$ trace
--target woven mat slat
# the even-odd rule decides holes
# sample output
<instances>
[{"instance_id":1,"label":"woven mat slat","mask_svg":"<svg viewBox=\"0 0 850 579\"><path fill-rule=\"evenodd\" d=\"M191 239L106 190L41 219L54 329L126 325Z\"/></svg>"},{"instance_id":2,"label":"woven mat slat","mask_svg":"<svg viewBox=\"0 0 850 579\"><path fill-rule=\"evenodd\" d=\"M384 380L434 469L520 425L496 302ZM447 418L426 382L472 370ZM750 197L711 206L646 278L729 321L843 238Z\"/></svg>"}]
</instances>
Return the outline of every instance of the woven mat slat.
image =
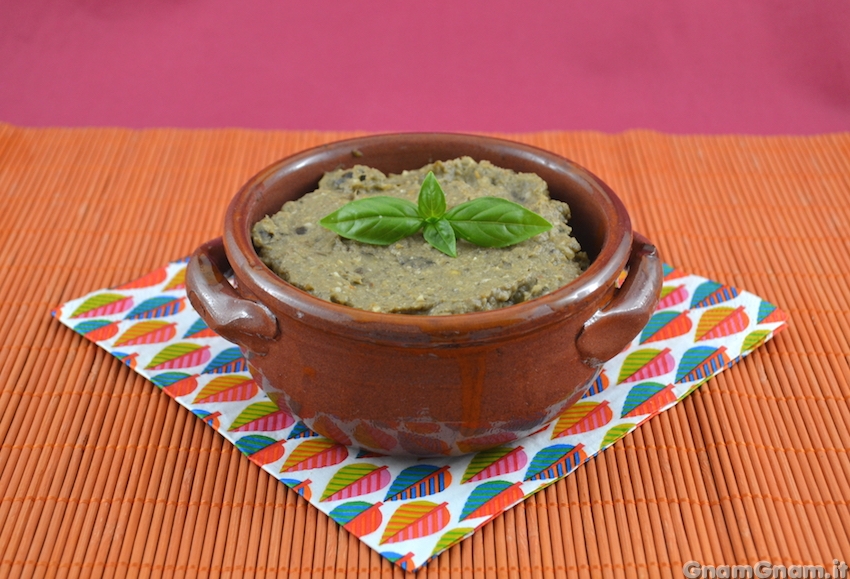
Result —
<instances>
[{"instance_id":1,"label":"woven mat slat","mask_svg":"<svg viewBox=\"0 0 850 579\"><path fill-rule=\"evenodd\" d=\"M219 233L227 203L243 181L270 162L307 147L355 135L351 133L219 130L29 129L0 125L0 311L0 577L50 573L73 576L200 576L405 577L400 571L250 462L231 445L127 367L50 318L50 308L88 291L128 281L190 251ZM766 559L778 564L824 564L850 557L850 252L850 134L803 137L675 136L634 130L617 136L590 132L549 132L509 136L572 158L603 178L624 200L638 229L656 242L667 262L751 291L779 305L792 316L787 331L567 477L503 515L420 570L422 577L657 577L680 576L683 563L740 564Z\"/></svg>"}]
</instances>

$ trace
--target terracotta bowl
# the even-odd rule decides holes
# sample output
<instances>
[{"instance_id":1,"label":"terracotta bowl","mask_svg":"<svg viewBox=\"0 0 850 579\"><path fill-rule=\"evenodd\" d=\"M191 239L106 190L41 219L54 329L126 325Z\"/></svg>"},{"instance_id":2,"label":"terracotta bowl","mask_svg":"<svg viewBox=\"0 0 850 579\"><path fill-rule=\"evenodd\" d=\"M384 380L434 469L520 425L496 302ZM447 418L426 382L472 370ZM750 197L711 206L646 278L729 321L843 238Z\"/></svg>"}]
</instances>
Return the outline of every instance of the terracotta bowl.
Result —
<instances>
[{"instance_id":1,"label":"terracotta bowl","mask_svg":"<svg viewBox=\"0 0 850 579\"><path fill-rule=\"evenodd\" d=\"M188 295L193 305L213 330L241 347L257 381L275 403L319 433L341 443L381 453L419 456L461 454L499 445L537 431L582 397L599 373L601 365L621 351L646 324L658 300L662 281L661 264L655 247L632 230L630 219L620 200L601 180L571 161L544 150L500 139L453 134L388 134L342 141L308 150L271 165L249 180L236 195L227 210L223 237L204 244L192 255L187 274ZM319 299L283 281L262 263L252 245L250 230L256 221L279 210L283 203L313 191L324 172L363 163L386 173L418 168L430 162L464 155L522 172L535 172L548 183L551 195L570 204L574 234L592 259L589 269L570 284L544 296L498 310L446 316L419 316L366 312ZM618 289L618 278L626 267L629 275ZM232 271L232 283L224 276Z\"/></svg>"}]
</instances>

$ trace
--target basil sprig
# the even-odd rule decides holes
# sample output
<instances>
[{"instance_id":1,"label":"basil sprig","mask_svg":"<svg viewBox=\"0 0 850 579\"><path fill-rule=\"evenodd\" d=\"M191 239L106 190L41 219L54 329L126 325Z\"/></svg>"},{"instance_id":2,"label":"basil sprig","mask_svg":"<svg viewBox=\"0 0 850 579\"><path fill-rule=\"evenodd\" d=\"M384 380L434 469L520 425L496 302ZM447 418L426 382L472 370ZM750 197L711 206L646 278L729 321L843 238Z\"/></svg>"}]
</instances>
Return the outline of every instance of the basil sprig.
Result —
<instances>
[{"instance_id":1,"label":"basil sprig","mask_svg":"<svg viewBox=\"0 0 850 579\"><path fill-rule=\"evenodd\" d=\"M550 229L552 225L544 218L518 204L497 197L482 197L461 204L447 211L445 195L433 172L429 172L422 183L416 204L404 199L385 196L367 197L350 202L320 220L320 224L343 237L374 245L390 245L421 230L426 241L440 251L452 257L456 257L456 237L484 247L505 247L518 243Z\"/></svg>"}]
</instances>

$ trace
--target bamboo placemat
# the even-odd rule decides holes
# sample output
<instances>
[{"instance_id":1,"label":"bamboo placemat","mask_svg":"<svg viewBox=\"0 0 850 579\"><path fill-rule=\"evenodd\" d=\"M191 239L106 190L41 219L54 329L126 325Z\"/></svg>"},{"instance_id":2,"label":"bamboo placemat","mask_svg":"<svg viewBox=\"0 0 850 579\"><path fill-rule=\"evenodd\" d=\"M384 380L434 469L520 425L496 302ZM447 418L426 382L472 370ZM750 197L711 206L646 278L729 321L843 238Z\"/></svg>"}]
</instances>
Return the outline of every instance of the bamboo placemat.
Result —
<instances>
[{"instance_id":1,"label":"bamboo placemat","mask_svg":"<svg viewBox=\"0 0 850 579\"><path fill-rule=\"evenodd\" d=\"M50 318L50 309L65 300L138 277L219 233L226 204L241 183L267 163L309 146L355 135L336 133L90 129L23 129L0 124L0 258L4 275L0 281L0 576L58 575L87 576L398 576L405 575L249 461L240 452L128 368ZM642 131L612 136L590 133L544 133L509 136L560 153L590 168L614 188L629 208L636 227L659 245L667 262L758 294L790 313L789 329L669 411L652 420L565 479L529 499L422 569L421 576L682 576L683 563L738 564L767 560L777 564L824 564L850 559L850 472L848 302L850 298L850 134L802 138L676 137Z\"/></svg>"}]
</instances>

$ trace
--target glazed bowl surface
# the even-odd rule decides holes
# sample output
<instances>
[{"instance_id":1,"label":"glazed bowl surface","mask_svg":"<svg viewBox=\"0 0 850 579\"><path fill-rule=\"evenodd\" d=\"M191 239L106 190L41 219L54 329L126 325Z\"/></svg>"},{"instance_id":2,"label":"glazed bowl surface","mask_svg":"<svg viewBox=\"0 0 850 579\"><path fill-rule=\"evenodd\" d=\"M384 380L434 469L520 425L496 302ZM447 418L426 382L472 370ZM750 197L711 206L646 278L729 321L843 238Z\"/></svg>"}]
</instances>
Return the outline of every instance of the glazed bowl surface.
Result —
<instances>
[{"instance_id":1,"label":"glazed bowl surface","mask_svg":"<svg viewBox=\"0 0 850 579\"><path fill-rule=\"evenodd\" d=\"M249 180L236 195L226 213L223 237L202 245L192 257L186 274L190 301L213 330L240 346L259 385L276 404L318 433L344 444L384 454L429 456L460 454L483 450L520 438L540 429L580 399L598 375L602 364L620 352L644 327L656 306L661 288L661 263L655 247L633 230L627 211L612 190L588 171L561 156L523 144L487 137L455 134L417 133L380 135L341 141L307 150L273 164ZM251 242L251 227L265 216L277 212L284 203L314 190L324 172L363 164L391 174L464 155L516 171L536 173L547 182L552 197L570 204L573 233L592 260L588 269L572 283L536 299L496 310L445 316L422 316L368 312L324 301L285 282L262 263ZM618 280L623 270L629 270L621 286Z\"/></svg>"}]
</instances>

